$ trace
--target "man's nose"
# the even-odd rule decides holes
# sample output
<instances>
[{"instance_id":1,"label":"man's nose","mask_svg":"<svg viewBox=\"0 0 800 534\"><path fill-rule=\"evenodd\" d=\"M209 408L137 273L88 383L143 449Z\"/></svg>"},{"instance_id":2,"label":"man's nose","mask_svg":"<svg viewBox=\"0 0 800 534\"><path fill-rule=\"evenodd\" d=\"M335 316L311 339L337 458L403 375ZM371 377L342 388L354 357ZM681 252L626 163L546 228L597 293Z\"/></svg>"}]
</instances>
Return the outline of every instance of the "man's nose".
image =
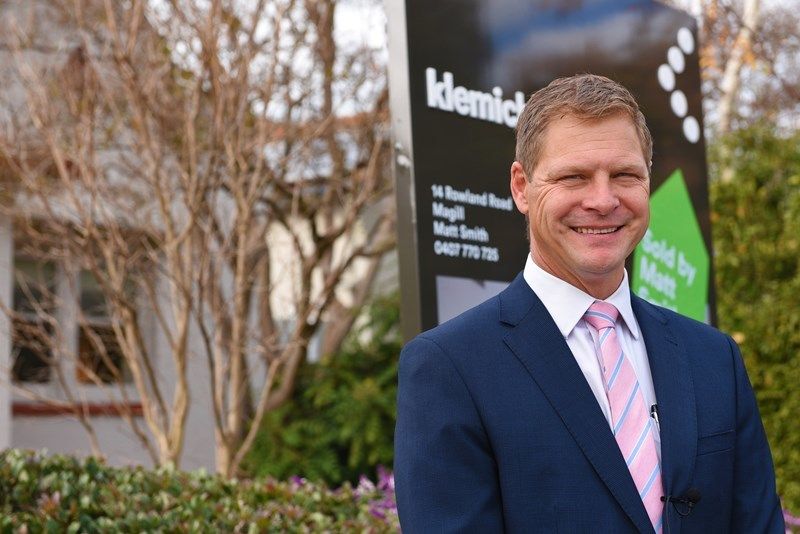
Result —
<instances>
[{"instance_id":1,"label":"man's nose","mask_svg":"<svg viewBox=\"0 0 800 534\"><path fill-rule=\"evenodd\" d=\"M619 197L609 176L597 176L591 180L583 201L583 208L596 211L604 215L613 211L620 204Z\"/></svg>"}]
</instances>

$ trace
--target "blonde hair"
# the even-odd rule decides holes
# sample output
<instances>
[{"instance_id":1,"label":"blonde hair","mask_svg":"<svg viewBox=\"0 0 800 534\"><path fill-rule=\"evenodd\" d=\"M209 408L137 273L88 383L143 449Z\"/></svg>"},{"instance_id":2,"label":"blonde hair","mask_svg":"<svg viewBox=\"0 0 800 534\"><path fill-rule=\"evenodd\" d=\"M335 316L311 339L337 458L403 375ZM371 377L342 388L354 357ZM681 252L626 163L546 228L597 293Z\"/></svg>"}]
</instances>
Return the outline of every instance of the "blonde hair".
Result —
<instances>
[{"instance_id":1,"label":"blonde hair","mask_svg":"<svg viewBox=\"0 0 800 534\"><path fill-rule=\"evenodd\" d=\"M623 114L629 117L636 129L649 170L651 165L653 145L652 138L644 117L633 95L622 85L606 77L590 74L579 74L572 76L553 80L550 84L531 95L519 117L516 128L516 160L521 163L530 181L532 172L541 156L546 128L552 121L567 115L588 119L601 119L618 114Z\"/></svg>"}]
</instances>

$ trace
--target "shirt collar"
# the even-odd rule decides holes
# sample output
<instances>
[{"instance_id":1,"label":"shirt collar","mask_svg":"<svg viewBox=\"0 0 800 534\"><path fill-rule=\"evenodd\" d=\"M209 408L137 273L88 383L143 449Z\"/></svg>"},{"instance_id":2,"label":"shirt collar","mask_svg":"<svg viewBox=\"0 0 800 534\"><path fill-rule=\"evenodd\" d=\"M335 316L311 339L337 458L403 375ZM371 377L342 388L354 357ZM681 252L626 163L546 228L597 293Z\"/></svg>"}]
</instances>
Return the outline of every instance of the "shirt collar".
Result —
<instances>
[{"instance_id":1,"label":"shirt collar","mask_svg":"<svg viewBox=\"0 0 800 534\"><path fill-rule=\"evenodd\" d=\"M563 336L567 338L574 328L582 318L585 312L596 299L578 288L544 270L535 263L529 254L527 258L523 275L527 283L540 299L550 314ZM623 280L615 292L605 300L617 308L624 322L634 339L639 339L639 331L638 324L632 311L627 271L624 271Z\"/></svg>"}]
</instances>

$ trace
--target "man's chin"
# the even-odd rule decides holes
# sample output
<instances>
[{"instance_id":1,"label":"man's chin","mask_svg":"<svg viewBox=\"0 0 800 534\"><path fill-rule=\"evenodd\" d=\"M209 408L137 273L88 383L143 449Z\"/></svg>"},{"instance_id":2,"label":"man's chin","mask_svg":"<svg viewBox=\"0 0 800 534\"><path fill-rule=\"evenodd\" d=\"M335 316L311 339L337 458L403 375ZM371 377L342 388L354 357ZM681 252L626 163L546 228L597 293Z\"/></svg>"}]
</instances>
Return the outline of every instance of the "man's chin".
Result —
<instances>
[{"instance_id":1,"label":"man's chin","mask_svg":"<svg viewBox=\"0 0 800 534\"><path fill-rule=\"evenodd\" d=\"M593 283L608 281L616 281L621 278L625 266L624 262L615 261L601 262L589 262L583 263L580 272L581 277Z\"/></svg>"}]
</instances>

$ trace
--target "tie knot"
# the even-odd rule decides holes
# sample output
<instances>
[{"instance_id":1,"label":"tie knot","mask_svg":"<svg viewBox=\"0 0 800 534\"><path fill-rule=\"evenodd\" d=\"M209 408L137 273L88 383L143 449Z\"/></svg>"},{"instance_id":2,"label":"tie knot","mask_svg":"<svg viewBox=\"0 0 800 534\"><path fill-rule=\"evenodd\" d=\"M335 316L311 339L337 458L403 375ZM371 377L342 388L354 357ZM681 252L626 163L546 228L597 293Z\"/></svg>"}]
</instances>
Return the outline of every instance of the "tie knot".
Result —
<instances>
[{"instance_id":1,"label":"tie knot","mask_svg":"<svg viewBox=\"0 0 800 534\"><path fill-rule=\"evenodd\" d=\"M613 328L617 320L619 313L616 307L609 303L601 301L595 301L589 308L584 315L584 320L599 331L606 328Z\"/></svg>"}]
</instances>

